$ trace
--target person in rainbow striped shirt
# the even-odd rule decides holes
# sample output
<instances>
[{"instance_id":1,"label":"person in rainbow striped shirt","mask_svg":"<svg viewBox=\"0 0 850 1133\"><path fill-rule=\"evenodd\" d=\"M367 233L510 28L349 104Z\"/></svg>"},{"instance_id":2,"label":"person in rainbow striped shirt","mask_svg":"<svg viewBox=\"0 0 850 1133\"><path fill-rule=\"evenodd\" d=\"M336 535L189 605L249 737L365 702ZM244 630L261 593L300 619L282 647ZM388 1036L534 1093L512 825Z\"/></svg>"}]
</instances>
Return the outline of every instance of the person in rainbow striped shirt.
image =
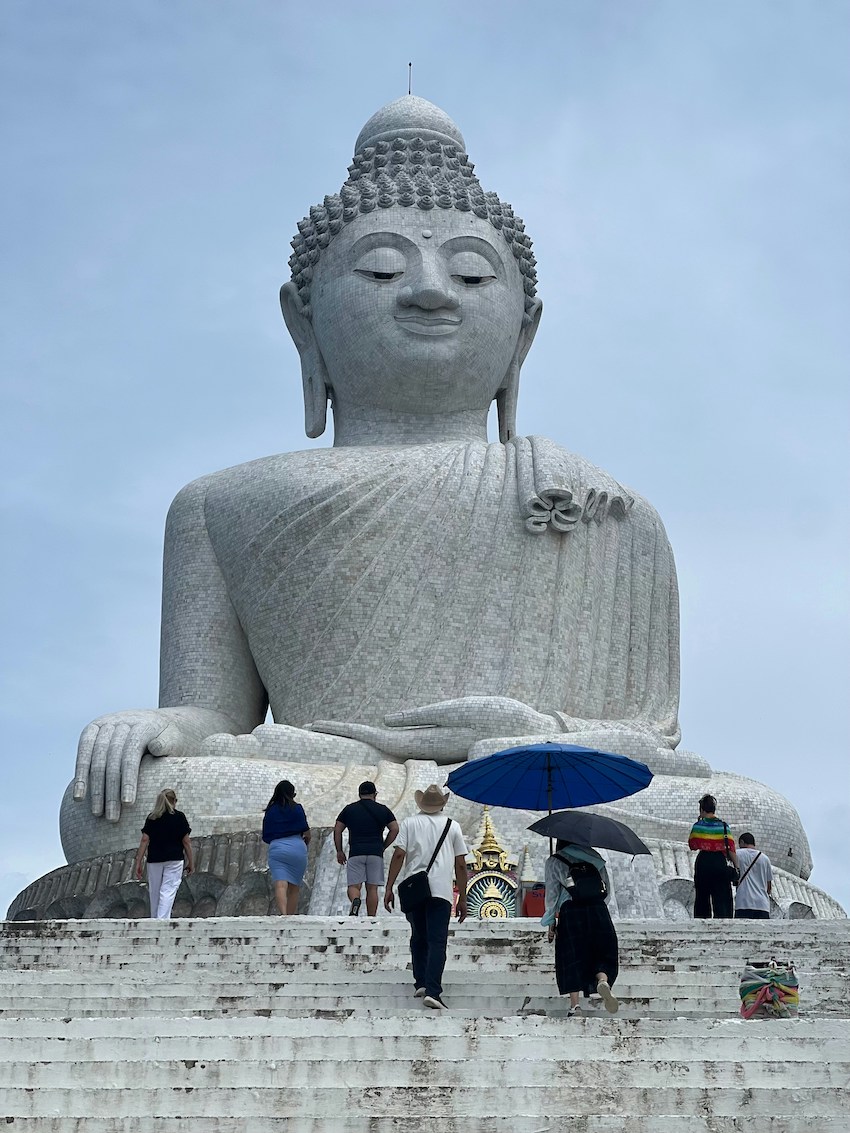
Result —
<instances>
[{"instance_id":1,"label":"person in rainbow striped shirt","mask_svg":"<svg viewBox=\"0 0 850 1133\"><path fill-rule=\"evenodd\" d=\"M692 827L688 842L689 848L698 851L694 869L694 884L695 890L694 919L733 918L732 873L727 863L731 862L737 870L737 857L734 840L730 836L727 824L716 816L716 799L707 793L699 800L700 814L698 821Z\"/></svg>"}]
</instances>

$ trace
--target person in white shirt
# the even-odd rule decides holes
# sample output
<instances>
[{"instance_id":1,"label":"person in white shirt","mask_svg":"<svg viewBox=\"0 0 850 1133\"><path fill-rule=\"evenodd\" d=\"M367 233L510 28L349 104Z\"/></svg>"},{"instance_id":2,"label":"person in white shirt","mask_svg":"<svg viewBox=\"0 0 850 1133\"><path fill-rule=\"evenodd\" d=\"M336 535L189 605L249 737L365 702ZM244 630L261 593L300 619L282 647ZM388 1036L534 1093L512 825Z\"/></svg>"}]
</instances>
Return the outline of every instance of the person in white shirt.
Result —
<instances>
[{"instance_id":1,"label":"person in white shirt","mask_svg":"<svg viewBox=\"0 0 850 1133\"><path fill-rule=\"evenodd\" d=\"M739 838L739 848L737 856L740 876L735 897L735 919L768 919L770 915L770 897L772 885L772 867L769 857L762 851L757 850L754 836L750 833L743 833Z\"/></svg>"},{"instance_id":2,"label":"person in white shirt","mask_svg":"<svg viewBox=\"0 0 850 1133\"><path fill-rule=\"evenodd\" d=\"M428 874L430 897L405 914L411 927L410 948L416 997L422 998L425 1006L437 1010L447 1008L442 998L442 983L453 897L453 877L456 882L458 894L456 910L459 923L466 919L467 911L467 870L465 858L468 852L460 826L455 820L445 819L442 812L449 798L437 785L431 785L424 791L416 790L414 798L420 813L401 822L389 868L384 900L385 908L390 912L394 906L394 885L404 865L407 875L426 870L448 822L448 829Z\"/></svg>"}]
</instances>

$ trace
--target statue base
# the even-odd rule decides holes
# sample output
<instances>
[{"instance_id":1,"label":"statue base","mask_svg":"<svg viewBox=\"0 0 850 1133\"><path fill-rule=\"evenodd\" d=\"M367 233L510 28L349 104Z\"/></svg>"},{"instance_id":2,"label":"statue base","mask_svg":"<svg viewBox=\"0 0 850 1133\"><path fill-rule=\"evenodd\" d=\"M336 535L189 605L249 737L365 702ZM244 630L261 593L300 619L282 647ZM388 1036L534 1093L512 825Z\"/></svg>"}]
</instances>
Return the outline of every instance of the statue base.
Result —
<instances>
[{"instance_id":1,"label":"statue base","mask_svg":"<svg viewBox=\"0 0 850 1133\"><path fill-rule=\"evenodd\" d=\"M8 910L7 920L18 921L147 917L149 913L147 887L133 876L135 849L127 849L62 866L32 883L17 896ZM256 830L214 834L193 838L196 871L183 880L174 907L174 917L251 916L276 914L265 846ZM647 839L652 856L633 857L605 851L612 890L610 906L613 919L684 921L692 918L694 854L679 842ZM313 915L344 915L348 910L345 869L337 864L330 827L315 827L310 845L307 872L302 888L298 912ZM771 918L776 919L841 919L847 915L833 898L806 881L774 866ZM518 872L526 886L543 874L525 850Z\"/></svg>"}]
</instances>

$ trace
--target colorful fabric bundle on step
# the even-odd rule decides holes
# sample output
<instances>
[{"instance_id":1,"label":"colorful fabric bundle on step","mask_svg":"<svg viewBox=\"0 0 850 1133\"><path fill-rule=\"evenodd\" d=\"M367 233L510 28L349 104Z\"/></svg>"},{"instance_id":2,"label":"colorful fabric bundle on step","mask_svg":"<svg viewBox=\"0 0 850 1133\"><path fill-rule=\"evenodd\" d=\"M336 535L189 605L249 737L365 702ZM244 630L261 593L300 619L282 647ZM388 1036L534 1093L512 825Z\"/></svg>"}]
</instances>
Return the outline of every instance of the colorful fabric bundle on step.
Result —
<instances>
[{"instance_id":1,"label":"colorful fabric bundle on step","mask_svg":"<svg viewBox=\"0 0 850 1133\"><path fill-rule=\"evenodd\" d=\"M741 1000L740 1015L747 1020L757 1015L778 1018L794 1017L798 1014L799 994L798 981L792 965L771 961L766 964L758 963L746 964L741 978L739 991Z\"/></svg>"}]
</instances>

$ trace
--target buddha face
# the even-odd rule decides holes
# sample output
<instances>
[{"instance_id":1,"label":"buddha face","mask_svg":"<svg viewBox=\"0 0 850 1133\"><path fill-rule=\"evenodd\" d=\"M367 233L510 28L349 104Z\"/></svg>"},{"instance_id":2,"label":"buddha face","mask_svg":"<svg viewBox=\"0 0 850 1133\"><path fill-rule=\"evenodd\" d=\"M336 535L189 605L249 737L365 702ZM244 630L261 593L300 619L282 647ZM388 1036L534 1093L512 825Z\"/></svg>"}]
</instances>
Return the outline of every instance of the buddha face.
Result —
<instances>
[{"instance_id":1,"label":"buddha face","mask_svg":"<svg viewBox=\"0 0 850 1133\"><path fill-rule=\"evenodd\" d=\"M303 358L312 350L321 358L335 409L343 410L349 405L400 413L449 413L460 410L487 410L513 365L517 368L533 336L533 327L523 330L524 294L521 274L509 246L488 221L456 210L424 210L396 206L356 217L332 241L319 262L311 285L312 339L306 352L289 313L286 318Z\"/></svg>"}]
</instances>

